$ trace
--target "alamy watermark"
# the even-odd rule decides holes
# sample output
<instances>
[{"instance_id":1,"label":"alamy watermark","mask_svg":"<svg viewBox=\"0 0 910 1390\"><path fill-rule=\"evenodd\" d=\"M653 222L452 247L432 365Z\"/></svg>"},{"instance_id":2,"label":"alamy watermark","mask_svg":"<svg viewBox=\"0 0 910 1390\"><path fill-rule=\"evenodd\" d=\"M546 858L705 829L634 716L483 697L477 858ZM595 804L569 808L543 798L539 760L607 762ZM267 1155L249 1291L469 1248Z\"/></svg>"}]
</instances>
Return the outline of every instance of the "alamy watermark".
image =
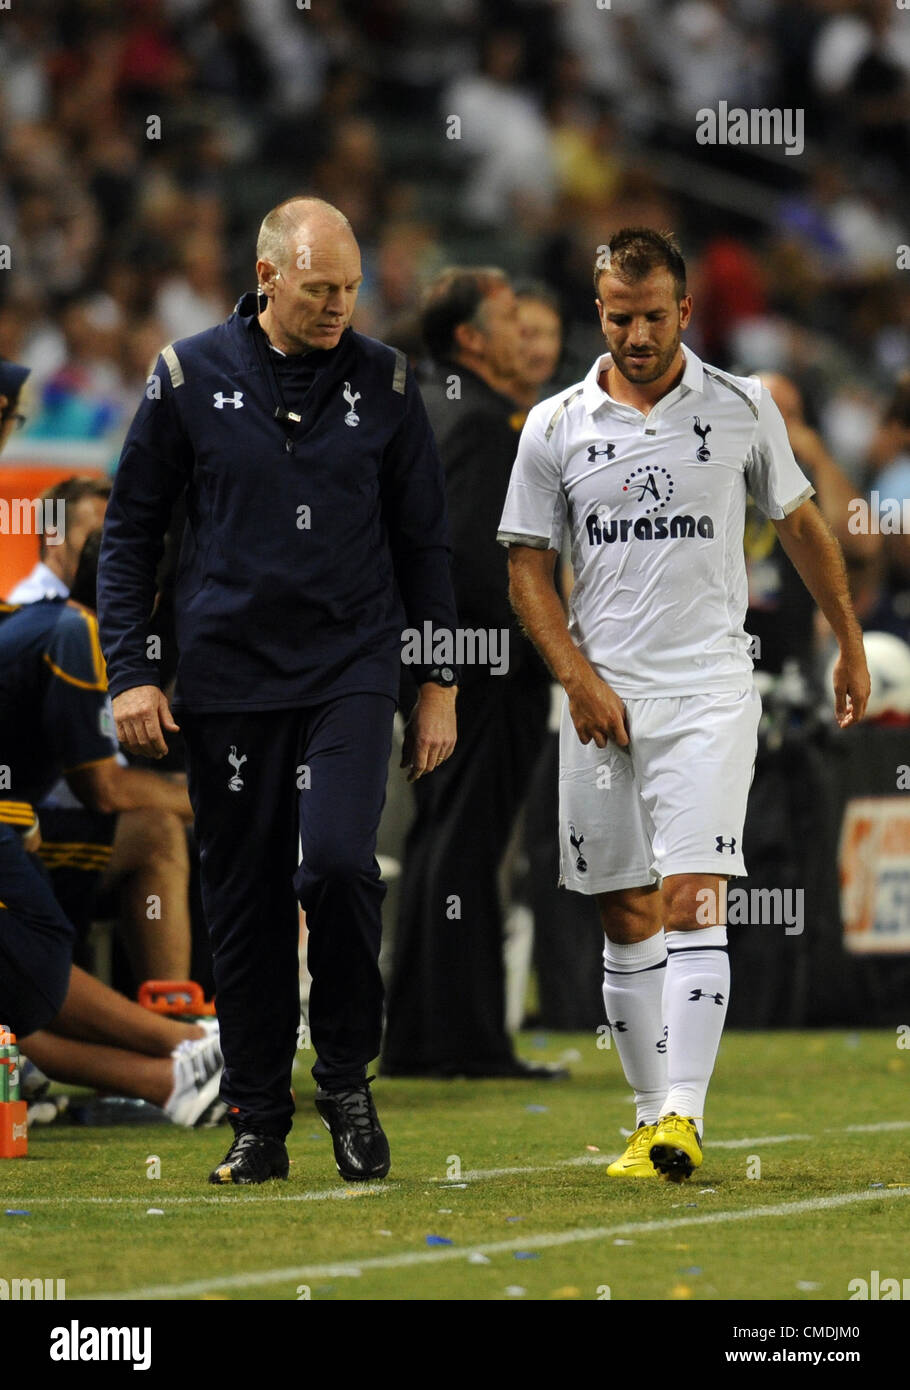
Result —
<instances>
[{"instance_id":1,"label":"alamy watermark","mask_svg":"<svg viewBox=\"0 0 910 1390\"><path fill-rule=\"evenodd\" d=\"M910 1278L882 1277L878 1269L870 1270L868 1281L865 1277L855 1277L848 1282L849 1301L888 1301L903 1300L910 1301Z\"/></svg>"},{"instance_id":2,"label":"alamy watermark","mask_svg":"<svg viewBox=\"0 0 910 1390\"><path fill-rule=\"evenodd\" d=\"M151 1365L151 1328L147 1326L98 1327L82 1325L74 1318L68 1326L56 1326L50 1332L49 1359L56 1361L130 1361L134 1370L148 1370Z\"/></svg>"},{"instance_id":3,"label":"alamy watermark","mask_svg":"<svg viewBox=\"0 0 910 1390\"><path fill-rule=\"evenodd\" d=\"M910 534L910 499L881 498L877 490L872 490L869 499L855 497L849 501L847 528L851 534Z\"/></svg>"},{"instance_id":4,"label":"alamy watermark","mask_svg":"<svg viewBox=\"0 0 910 1390\"><path fill-rule=\"evenodd\" d=\"M401 633L402 648L401 659L403 664L427 667L445 667L488 666L492 675L499 676L507 674L509 667L509 629L481 629L459 628L453 630L436 627L427 619L422 629L408 628Z\"/></svg>"},{"instance_id":5,"label":"alamy watermark","mask_svg":"<svg viewBox=\"0 0 910 1390\"><path fill-rule=\"evenodd\" d=\"M786 935L802 935L804 928L804 889L798 889L727 887L727 880L721 880L719 895L711 889L701 889L695 894L698 905L695 916L700 926L725 923L730 926L743 925L784 926Z\"/></svg>"},{"instance_id":6,"label":"alamy watermark","mask_svg":"<svg viewBox=\"0 0 910 1390\"><path fill-rule=\"evenodd\" d=\"M801 155L805 147L804 134L804 110L800 108L731 108L726 100L720 100L716 109L702 107L696 114L696 142L702 145L783 146L787 156Z\"/></svg>"},{"instance_id":7,"label":"alamy watermark","mask_svg":"<svg viewBox=\"0 0 910 1390\"><path fill-rule=\"evenodd\" d=\"M0 1278L0 1301L17 1301L66 1300L65 1279L50 1277L21 1277L10 1279Z\"/></svg>"},{"instance_id":8,"label":"alamy watermark","mask_svg":"<svg viewBox=\"0 0 910 1390\"><path fill-rule=\"evenodd\" d=\"M0 535L44 535L47 545L59 545L65 540L65 504L62 499L22 498L5 499L0 497Z\"/></svg>"}]
</instances>

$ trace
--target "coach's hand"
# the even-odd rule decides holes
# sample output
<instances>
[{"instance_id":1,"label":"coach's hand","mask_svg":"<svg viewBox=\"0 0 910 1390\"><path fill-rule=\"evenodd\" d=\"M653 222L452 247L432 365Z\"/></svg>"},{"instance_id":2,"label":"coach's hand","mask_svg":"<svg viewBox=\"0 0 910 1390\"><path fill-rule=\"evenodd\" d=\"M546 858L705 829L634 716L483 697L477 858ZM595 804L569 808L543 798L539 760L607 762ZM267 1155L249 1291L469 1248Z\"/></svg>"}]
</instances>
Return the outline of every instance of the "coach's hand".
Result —
<instances>
[{"instance_id":1,"label":"coach's hand","mask_svg":"<svg viewBox=\"0 0 910 1390\"><path fill-rule=\"evenodd\" d=\"M179 732L179 727L173 719L167 699L158 686L144 685L122 692L113 699L112 706L118 739L128 753L157 759L166 755L168 750L163 731Z\"/></svg>"},{"instance_id":2,"label":"coach's hand","mask_svg":"<svg viewBox=\"0 0 910 1390\"><path fill-rule=\"evenodd\" d=\"M432 682L426 682L420 685L418 699L405 728L400 767L408 769L408 781L412 782L432 771L451 756L456 744L456 727L455 700L457 687L443 687Z\"/></svg>"},{"instance_id":3,"label":"coach's hand","mask_svg":"<svg viewBox=\"0 0 910 1390\"><path fill-rule=\"evenodd\" d=\"M566 685L570 713L581 743L586 745L593 740L598 748L604 748L611 739L621 748L629 745L629 736L624 703L613 689L590 668Z\"/></svg>"}]
</instances>

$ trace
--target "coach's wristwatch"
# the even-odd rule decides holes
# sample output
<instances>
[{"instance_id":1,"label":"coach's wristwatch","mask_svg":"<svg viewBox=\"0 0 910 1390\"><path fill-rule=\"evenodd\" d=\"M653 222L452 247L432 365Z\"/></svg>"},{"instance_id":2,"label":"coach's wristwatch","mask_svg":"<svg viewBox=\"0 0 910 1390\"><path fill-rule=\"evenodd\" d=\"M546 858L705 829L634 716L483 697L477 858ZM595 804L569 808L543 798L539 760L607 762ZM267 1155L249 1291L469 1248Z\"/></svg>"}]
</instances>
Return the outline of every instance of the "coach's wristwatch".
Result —
<instances>
[{"instance_id":1,"label":"coach's wristwatch","mask_svg":"<svg viewBox=\"0 0 910 1390\"><path fill-rule=\"evenodd\" d=\"M434 666L426 669L422 683L431 682L447 688L457 685L457 673L453 667L446 665Z\"/></svg>"}]
</instances>

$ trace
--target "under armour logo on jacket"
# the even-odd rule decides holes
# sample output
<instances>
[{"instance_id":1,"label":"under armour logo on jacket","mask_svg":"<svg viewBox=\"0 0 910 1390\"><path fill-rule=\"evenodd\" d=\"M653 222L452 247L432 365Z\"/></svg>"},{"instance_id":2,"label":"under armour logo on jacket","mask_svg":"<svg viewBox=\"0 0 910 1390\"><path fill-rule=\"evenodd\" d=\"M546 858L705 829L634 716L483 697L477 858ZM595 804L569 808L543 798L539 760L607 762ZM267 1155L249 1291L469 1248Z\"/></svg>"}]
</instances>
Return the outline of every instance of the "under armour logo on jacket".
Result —
<instances>
[{"instance_id":1,"label":"under armour logo on jacket","mask_svg":"<svg viewBox=\"0 0 910 1390\"><path fill-rule=\"evenodd\" d=\"M233 394L233 396L227 397L220 391L214 394L214 407L220 410L227 405L231 405L236 409L243 408L243 393L238 391Z\"/></svg>"},{"instance_id":2,"label":"under armour logo on jacket","mask_svg":"<svg viewBox=\"0 0 910 1390\"><path fill-rule=\"evenodd\" d=\"M352 392L351 383L346 381L344 385L343 395L350 408L344 418L347 425L355 428L359 423L359 417L354 409L355 404L361 397L361 392Z\"/></svg>"},{"instance_id":3,"label":"under armour logo on jacket","mask_svg":"<svg viewBox=\"0 0 910 1390\"><path fill-rule=\"evenodd\" d=\"M736 838L734 837L727 842L719 834L716 838L716 852L723 853L725 849L729 849L731 854L735 853Z\"/></svg>"},{"instance_id":4,"label":"under armour logo on jacket","mask_svg":"<svg viewBox=\"0 0 910 1390\"><path fill-rule=\"evenodd\" d=\"M588 452L587 456L589 462L595 462L597 456L605 454L608 460L614 459L615 451L615 445L609 441L604 448L599 448L595 445L588 446Z\"/></svg>"}]
</instances>

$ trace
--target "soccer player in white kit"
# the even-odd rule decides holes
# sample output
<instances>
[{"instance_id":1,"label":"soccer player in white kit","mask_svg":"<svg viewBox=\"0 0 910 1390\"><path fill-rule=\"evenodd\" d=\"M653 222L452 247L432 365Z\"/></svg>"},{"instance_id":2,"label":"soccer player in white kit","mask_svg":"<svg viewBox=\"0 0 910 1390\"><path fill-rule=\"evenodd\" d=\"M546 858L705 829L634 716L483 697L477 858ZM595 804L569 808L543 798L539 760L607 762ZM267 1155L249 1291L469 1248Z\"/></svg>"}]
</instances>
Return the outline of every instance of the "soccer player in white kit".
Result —
<instances>
[{"instance_id":1,"label":"soccer player in white kit","mask_svg":"<svg viewBox=\"0 0 910 1390\"><path fill-rule=\"evenodd\" d=\"M870 681L840 549L810 497L814 490L796 463L780 412L758 378L733 376L701 362L680 340L692 314L684 261L674 239L647 228L625 228L600 249L595 272L596 304L608 351L595 362L584 381L534 406L523 429L498 534L509 552L512 606L565 692L560 740L559 820L561 880L567 887L596 896L605 933L603 993L608 1022L637 1105L636 1127L625 1153L607 1169L610 1176L687 1178L701 1162L705 1099L726 1015L730 982L723 886L729 877L745 875L742 836L761 708L744 623L747 601L743 537L747 492L773 522L785 550L837 636L840 652L834 675L837 720L842 728L863 717ZM552 577L568 525L575 580L567 623Z\"/></svg>"}]
</instances>

